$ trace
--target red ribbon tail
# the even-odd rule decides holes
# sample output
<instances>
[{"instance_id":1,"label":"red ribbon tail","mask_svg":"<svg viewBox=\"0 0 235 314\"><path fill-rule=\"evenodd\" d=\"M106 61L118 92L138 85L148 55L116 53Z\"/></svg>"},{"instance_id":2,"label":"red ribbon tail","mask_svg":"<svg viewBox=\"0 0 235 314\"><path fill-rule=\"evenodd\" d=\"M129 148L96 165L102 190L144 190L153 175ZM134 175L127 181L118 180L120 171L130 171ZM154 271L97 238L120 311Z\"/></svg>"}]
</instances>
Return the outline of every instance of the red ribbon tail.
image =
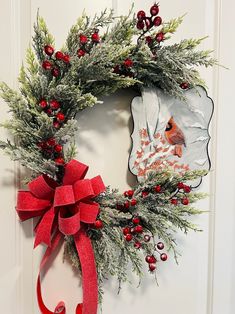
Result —
<instances>
[{"instance_id":1,"label":"red ribbon tail","mask_svg":"<svg viewBox=\"0 0 235 314\"><path fill-rule=\"evenodd\" d=\"M42 269L46 263L53 250L55 250L59 244L60 240L61 240L62 236L58 231L53 238L51 243L51 247L48 247L44 255L40 265L40 269L37 281L37 295L38 303L40 310L42 314L66 314L66 311L64 302L59 302L54 311L53 312L48 309L45 305L42 298L41 287L40 277L40 273Z\"/></svg>"},{"instance_id":2,"label":"red ribbon tail","mask_svg":"<svg viewBox=\"0 0 235 314\"><path fill-rule=\"evenodd\" d=\"M77 312L77 314L97 314L98 298L98 284L96 268L95 259L94 253L91 241L84 230L82 228L74 237L76 247L81 264L82 274L83 294L83 298L82 311Z\"/></svg>"}]
</instances>

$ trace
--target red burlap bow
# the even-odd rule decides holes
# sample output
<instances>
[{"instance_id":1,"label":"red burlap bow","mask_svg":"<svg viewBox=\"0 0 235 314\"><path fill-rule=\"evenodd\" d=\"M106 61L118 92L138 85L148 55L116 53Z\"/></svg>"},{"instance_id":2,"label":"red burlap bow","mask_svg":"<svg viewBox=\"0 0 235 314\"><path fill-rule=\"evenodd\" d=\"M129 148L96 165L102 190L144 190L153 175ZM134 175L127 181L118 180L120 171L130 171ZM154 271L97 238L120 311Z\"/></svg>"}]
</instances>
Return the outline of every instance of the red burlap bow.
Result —
<instances>
[{"instance_id":1,"label":"red burlap bow","mask_svg":"<svg viewBox=\"0 0 235 314\"><path fill-rule=\"evenodd\" d=\"M48 246L41 264L40 271L51 253L57 246L64 235L73 235L77 251L80 259L83 281L83 297L82 314L97 314L98 292L97 275L96 271L94 253L90 239L86 233L86 224L94 224L99 211L99 205L91 200L106 189L100 175L89 180L84 178L88 170L87 166L73 159L66 165L62 185L59 186L55 181L43 175L40 176L28 184L29 191L19 191L16 210L19 216L22 221L39 216L41 217L39 222L35 229L35 247L43 242ZM65 313L65 307L63 302L59 303L54 312L49 311L44 304L41 296L40 277L39 273L37 288L39 306L42 314ZM81 313L81 307L79 304L75 313Z\"/></svg>"}]
</instances>

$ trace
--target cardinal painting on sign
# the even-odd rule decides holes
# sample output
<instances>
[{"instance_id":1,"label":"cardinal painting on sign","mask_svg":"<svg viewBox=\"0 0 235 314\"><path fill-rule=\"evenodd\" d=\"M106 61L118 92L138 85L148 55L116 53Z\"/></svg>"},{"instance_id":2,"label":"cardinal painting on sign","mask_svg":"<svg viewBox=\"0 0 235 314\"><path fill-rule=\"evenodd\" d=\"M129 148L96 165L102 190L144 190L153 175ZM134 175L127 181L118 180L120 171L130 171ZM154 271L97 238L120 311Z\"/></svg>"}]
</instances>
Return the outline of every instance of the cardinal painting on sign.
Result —
<instances>
[{"instance_id":1,"label":"cardinal painting on sign","mask_svg":"<svg viewBox=\"0 0 235 314\"><path fill-rule=\"evenodd\" d=\"M176 171L183 172L187 170L201 169L206 170L210 170L210 161L208 151L208 146L210 138L208 130L213 111L213 101L208 97L204 88L198 87L185 91L185 100L176 99L172 96L166 94L161 90L157 88L147 88L142 91L142 95L133 99L131 106L134 126L132 136L133 143L129 161L129 167L132 173L136 175L139 181L144 180L148 171L157 169L170 168Z\"/></svg>"}]
</instances>

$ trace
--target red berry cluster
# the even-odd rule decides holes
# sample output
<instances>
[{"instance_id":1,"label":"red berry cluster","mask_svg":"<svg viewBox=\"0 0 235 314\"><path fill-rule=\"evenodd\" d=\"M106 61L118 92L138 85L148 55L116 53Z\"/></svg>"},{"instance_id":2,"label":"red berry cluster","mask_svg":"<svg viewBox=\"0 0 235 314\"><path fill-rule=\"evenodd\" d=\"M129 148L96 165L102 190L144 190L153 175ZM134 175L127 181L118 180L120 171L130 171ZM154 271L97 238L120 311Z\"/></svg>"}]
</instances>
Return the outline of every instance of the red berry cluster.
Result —
<instances>
[{"instance_id":1,"label":"red berry cluster","mask_svg":"<svg viewBox=\"0 0 235 314\"><path fill-rule=\"evenodd\" d=\"M184 194L190 193L191 191L191 187L187 185L182 182L179 182L177 185L177 191L174 196L170 200L171 204L176 205L174 206L178 205L179 201L184 205L188 205L190 201L189 200L187 196ZM182 196L183 193L183 198Z\"/></svg>"},{"instance_id":2,"label":"red berry cluster","mask_svg":"<svg viewBox=\"0 0 235 314\"><path fill-rule=\"evenodd\" d=\"M145 259L145 260L148 264L150 273L151 272L153 272L156 268L157 259L154 254L150 255L147 255ZM158 242L156 246L155 251L159 254L160 258L162 261L166 261L168 258L167 254L159 252L160 249L160 251L164 249L164 243L162 242Z\"/></svg>"},{"instance_id":3,"label":"red berry cluster","mask_svg":"<svg viewBox=\"0 0 235 314\"><path fill-rule=\"evenodd\" d=\"M139 241L139 237L138 236L143 233L144 230L142 225L141 224L141 220L139 216L136 215L132 217L131 221L129 221L128 225L123 228L123 233L127 242L132 242L130 241L134 240L134 247L138 249L139 249L142 247L142 243ZM145 238L142 239L146 242Z\"/></svg>"},{"instance_id":4,"label":"red berry cluster","mask_svg":"<svg viewBox=\"0 0 235 314\"><path fill-rule=\"evenodd\" d=\"M134 64L132 60L129 58L128 58L123 61L123 64L119 65L116 65L113 70L113 72L120 75L124 75L129 77L133 77L134 75L133 71L132 70L133 64Z\"/></svg>"},{"instance_id":5,"label":"red berry cluster","mask_svg":"<svg viewBox=\"0 0 235 314\"><path fill-rule=\"evenodd\" d=\"M65 162L63 156L63 147L61 144L57 143L55 139L53 138L49 138L49 139L39 142L37 145L42 151L46 158L47 157L53 159L57 165L64 165Z\"/></svg>"},{"instance_id":6,"label":"red berry cluster","mask_svg":"<svg viewBox=\"0 0 235 314\"><path fill-rule=\"evenodd\" d=\"M150 9L150 12L151 16L146 16L146 12L142 10L137 13L137 27L138 29L143 31L143 32L140 37L141 37L146 33L153 27L159 27L162 23L162 18L158 15L159 11L159 5L155 3ZM150 46L154 43L154 41L158 43L158 44L164 40L164 33L161 31L154 36L156 37L147 36L146 39L147 44Z\"/></svg>"},{"instance_id":7,"label":"red berry cluster","mask_svg":"<svg viewBox=\"0 0 235 314\"><path fill-rule=\"evenodd\" d=\"M162 193L163 191L163 189L161 185L157 185L155 186L150 190L148 190L144 189L141 194L142 196L142 198L146 198L148 196L150 192L155 194L158 193Z\"/></svg>"},{"instance_id":8,"label":"red berry cluster","mask_svg":"<svg viewBox=\"0 0 235 314\"><path fill-rule=\"evenodd\" d=\"M57 100L53 99L49 101L48 101L45 99L41 99L39 103L39 107L49 116L54 117L53 124L53 125L57 130L61 126L65 119L65 115L64 114L61 110L61 105Z\"/></svg>"},{"instance_id":9,"label":"red berry cluster","mask_svg":"<svg viewBox=\"0 0 235 314\"><path fill-rule=\"evenodd\" d=\"M124 195L127 199L123 202L119 202L116 204L116 208L119 210L124 212L128 212L130 208L132 208L136 206L137 205L137 201L134 197L133 199L134 193L134 191L133 190L129 190L124 192Z\"/></svg>"},{"instance_id":10,"label":"red berry cluster","mask_svg":"<svg viewBox=\"0 0 235 314\"><path fill-rule=\"evenodd\" d=\"M99 43L100 41L99 31L97 30L95 30L93 34L92 34L90 38L89 38L85 35L84 34L80 34L79 39L79 43L80 45L77 51L77 55L79 58L84 56L85 54L89 53L89 52L94 45Z\"/></svg>"},{"instance_id":11,"label":"red berry cluster","mask_svg":"<svg viewBox=\"0 0 235 314\"><path fill-rule=\"evenodd\" d=\"M42 64L43 69L50 72L54 77L59 77L61 74L61 66L68 65L70 64L70 56L67 54L62 53L64 52L59 51L55 52L54 48L50 45L46 45L45 47L44 45L44 51L47 57L48 58L44 60Z\"/></svg>"}]
</instances>

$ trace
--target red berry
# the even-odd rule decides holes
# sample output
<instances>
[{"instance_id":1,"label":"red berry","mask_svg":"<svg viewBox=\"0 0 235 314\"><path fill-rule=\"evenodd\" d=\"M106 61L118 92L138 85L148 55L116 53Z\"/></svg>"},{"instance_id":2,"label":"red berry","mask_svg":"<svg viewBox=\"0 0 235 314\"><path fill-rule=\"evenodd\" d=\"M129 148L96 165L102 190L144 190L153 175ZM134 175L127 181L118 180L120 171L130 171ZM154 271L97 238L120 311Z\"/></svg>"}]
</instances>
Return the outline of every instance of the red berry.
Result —
<instances>
[{"instance_id":1,"label":"red berry","mask_svg":"<svg viewBox=\"0 0 235 314\"><path fill-rule=\"evenodd\" d=\"M160 26L162 23L162 18L160 16L156 16L158 17L155 17L153 23L155 24L153 25L157 27Z\"/></svg>"},{"instance_id":2,"label":"red berry","mask_svg":"<svg viewBox=\"0 0 235 314\"><path fill-rule=\"evenodd\" d=\"M69 63L70 61L70 56L67 54L63 56L63 60L65 63Z\"/></svg>"},{"instance_id":3,"label":"red berry","mask_svg":"<svg viewBox=\"0 0 235 314\"><path fill-rule=\"evenodd\" d=\"M159 43L164 40L164 34L165 33L161 32L157 34L155 38L158 43Z\"/></svg>"},{"instance_id":4,"label":"red berry","mask_svg":"<svg viewBox=\"0 0 235 314\"><path fill-rule=\"evenodd\" d=\"M180 84L180 87L183 89L188 89L189 88L189 84L186 82L184 82Z\"/></svg>"},{"instance_id":5,"label":"red berry","mask_svg":"<svg viewBox=\"0 0 235 314\"><path fill-rule=\"evenodd\" d=\"M155 192L160 193L161 191L161 187L162 186L158 185L154 187Z\"/></svg>"},{"instance_id":6,"label":"red berry","mask_svg":"<svg viewBox=\"0 0 235 314\"><path fill-rule=\"evenodd\" d=\"M88 39L87 36L83 35L80 35L79 38L81 44L83 44L87 43Z\"/></svg>"},{"instance_id":7,"label":"red berry","mask_svg":"<svg viewBox=\"0 0 235 314\"><path fill-rule=\"evenodd\" d=\"M186 185L185 184L184 188L183 188L185 193L190 193L191 189L191 187Z\"/></svg>"},{"instance_id":8,"label":"red berry","mask_svg":"<svg viewBox=\"0 0 235 314\"><path fill-rule=\"evenodd\" d=\"M126 59L124 62L124 66L128 68L133 66L133 61L130 59Z\"/></svg>"},{"instance_id":9,"label":"red berry","mask_svg":"<svg viewBox=\"0 0 235 314\"><path fill-rule=\"evenodd\" d=\"M133 224L138 225L140 222L140 218L138 217L134 217L132 220Z\"/></svg>"},{"instance_id":10,"label":"red berry","mask_svg":"<svg viewBox=\"0 0 235 314\"><path fill-rule=\"evenodd\" d=\"M142 191L142 197L144 198L148 196L149 194L149 192L147 191Z\"/></svg>"},{"instance_id":11,"label":"red berry","mask_svg":"<svg viewBox=\"0 0 235 314\"><path fill-rule=\"evenodd\" d=\"M46 111L46 113L50 116L54 113L52 111L49 107Z\"/></svg>"},{"instance_id":12,"label":"red berry","mask_svg":"<svg viewBox=\"0 0 235 314\"><path fill-rule=\"evenodd\" d=\"M48 139L46 143L47 143L48 146L54 147L56 144L56 142L54 138L49 138L51 139Z\"/></svg>"},{"instance_id":13,"label":"red berry","mask_svg":"<svg viewBox=\"0 0 235 314\"><path fill-rule=\"evenodd\" d=\"M57 51L55 54L56 59L58 60L62 60L64 56L64 55L61 51Z\"/></svg>"},{"instance_id":14,"label":"red berry","mask_svg":"<svg viewBox=\"0 0 235 314\"><path fill-rule=\"evenodd\" d=\"M82 49L78 49L77 54L79 58L85 55L87 53Z\"/></svg>"},{"instance_id":15,"label":"red berry","mask_svg":"<svg viewBox=\"0 0 235 314\"><path fill-rule=\"evenodd\" d=\"M145 259L147 263L150 263L148 264L152 263L156 263L156 257L155 259L154 255L147 255Z\"/></svg>"},{"instance_id":16,"label":"red berry","mask_svg":"<svg viewBox=\"0 0 235 314\"><path fill-rule=\"evenodd\" d=\"M47 101L44 99L42 99L39 103L40 107L43 109L45 109L47 106Z\"/></svg>"},{"instance_id":17,"label":"red berry","mask_svg":"<svg viewBox=\"0 0 235 314\"><path fill-rule=\"evenodd\" d=\"M157 244L157 248L160 250L164 249L164 243L162 242L158 242Z\"/></svg>"},{"instance_id":18,"label":"red berry","mask_svg":"<svg viewBox=\"0 0 235 314\"><path fill-rule=\"evenodd\" d=\"M91 38L93 42L98 43L100 41L100 37L98 33L99 32L96 32L92 34Z\"/></svg>"},{"instance_id":19,"label":"red berry","mask_svg":"<svg viewBox=\"0 0 235 314\"><path fill-rule=\"evenodd\" d=\"M182 204L184 205L188 205L189 203L189 199L187 198L183 198L181 201Z\"/></svg>"},{"instance_id":20,"label":"red berry","mask_svg":"<svg viewBox=\"0 0 235 314\"><path fill-rule=\"evenodd\" d=\"M126 197L128 197L128 191L126 191L122 194Z\"/></svg>"},{"instance_id":21,"label":"red berry","mask_svg":"<svg viewBox=\"0 0 235 314\"><path fill-rule=\"evenodd\" d=\"M59 102L55 100L52 100L48 103L50 103L50 107L52 110L56 110L60 108L60 103Z\"/></svg>"},{"instance_id":22,"label":"red berry","mask_svg":"<svg viewBox=\"0 0 235 314\"><path fill-rule=\"evenodd\" d=\"M156 268L156 264L152 263L150 264L149 265L149 269L151 272L155 270Z\"/></svg>"},{"instance_id":23,"label":"red berry","mask_svg":"<svg viewBox=\"0 0 235 314\"><path fill-rule=\"evenodd\" d=\"M129 227L125 227L124 229L123 227L123 234L125 235L130 234L131 231Z\"/></svg>"},{"instance_id":24,"label":"red berry","mask_svg":"<svg viewBox=\"0 0 235 314\"><path fill-rule=\"evenodd\" d=\"M183 189L184 187L184 183L183 182L179 182L177 185L178 189Z\"/></svg>"},{"instance_id":25,"label":"red berry","mask_svg":"<svg viewBox=\"0 0 235 314\"><path fill-rule=\"evenodd\" d=\"M137 249L140 249L142 245L141 244L139 241L137 241L134 243L134 247Z\"/></svg>"},{"instance_id":26,"label":"red berry","mask_svg":"<svg viewBox=\"0 0 235 314\"><path fill-rule=\"evenodd\" d=\"M100 220L96 220L94 224L94 226L96 229L100 229L103 228L103 222Z\"/></svg>"},{"instance_id":27,"label":"red berry","mask_svg":"<svg viewBox=\"0 0 235 314\"><path fill-rule=\"evenodd\" d=\"M137 200L136 199L132 199L130 202L131 206L135 206L137 204Z\"/></svg>"},{"instance_id":28,"label":"red berry","mask_svg":"<svg viewBox=\"0 0 235 314\"><path fill-rule=\"evenodd\" d=\"M146 18L145 20L146 28L149 29L151 28L152 24L152 22L150 18Z\"/></svg>"},{"instance_id":29,"label":"red berry","mask_svg":"<svg viewBox=\"0 0 235 314\"><path fill-rule=\"evenodd\" d=\"M50 61L46 60L44 62L43 60L42 67L46 70L51 70L52 68L52 63Z\"/></svg>"},{"instance_id":30,"label":"red berry","mask_svg":"<svg viewBox=\"0 0 235 314\"><path fill-rule=\"evenodd\" d=\"M128 197L132 198L131 197L133 196L134 192L133 190L129 190L127 191Z\"/></svg>"},{"instance_id":31,"label":"red berry","mask_svg":"<svg viewBox=\"0 0 235 314\"><path fill-rule=\"evenodd\" d=\"M59 127L60 129L60 123L58 121L54 121L53 124L54 128L58 129Z\"/></svg>"},{"instance_id":32,"label":"red berry","mask_svg":"<svg viewBox=\"0 0 235 314\"><path fill-rule=\"evenodd\" d=\"M143 231L143 227L141 225L137 225L135 228L135 232L138 233L142 233Z\"/></svg>"},{"instance_id":33,"label":"red berry","mask_svg":"<svg viewBox=\"0 0 235 314\"><path fill-rule=\"evenodd\" d=\"M166 261L168 258L167 254L163 253L160 255L160 257L162 261Z\"/></svg>"},{"instance_id":34,"label":"red berry","mask_svg":"<svg viewBox=\"0 0 235 314\"><path fill-rule=\"evenodd\" d=\"M146 15L146 13L142 10L138 12L137 15L138 20L142 20L145 19Z\"/></svg>"},{"instance_id":35,"label":"red berry","mask_svg":"<svg viewBox=\"0 0 235 314\"><path fill-rule=\"evenodd\" d=\"M124 206L125 209L129 209L130 205L129 201L125 201Z\"/></svg>"},{"instance_id":36,"label":"red berry","mask_svg":"<svg viewBox=\"0 0 235 314\"><path fill-rule=\"evenodd\" d=\"M152 16L156 16L159 12L159 6L156 4L155 4L150 8L150 12Z\"/></svg>"},{"instance_id":37,"label":"red berry","mask_svg":"<svg viewBox=\"0 0 235 314\"><path fill-rule=\"evenodd\" d=\"M178 200L176 198L172 198L171 200L171 204L176 205L178 204Z\"/></svg>"},{"instance_id":38,"label":"red berry","mask_svg":"<svg viewBox=\"0 0 235 314\"><path fill-rule=\"evenodd\" d=\"M151 44L153 40L151 36L147 36L145 39L147 44L150 45Z\"/></svg>"},{"instance_id":39,"label":"red berry","mask_svg":"<svg viewBox=\"0 0 235 314\"><path fill-rule=\"evenodd\" d=\"M125 237L126 241L130 242L132 240L133 236L131 234L127 234Z\"/></svg>"},{"instance_id":40,"label":"red berry","mask_svg":"<svg viewBox=\"0 0 235 314\"><path fill-rule=\"evenodd\" d=\"M124 208L123 204L118 203L119 204L116 204L117 211L118 210L123 210Z\"/></svg>"},{"instance_id":41,"label":"red berry","mask_svg":"<svg viewBox=\"0 0 235 314\"><path fill-rule=\"evenodd\" d=\"M47 144L44 142L39 142L37 145L38 147L44 150L47 149Z\"/></svg>"},{"instance_id":42,"label":"red berry","mask_svg":"<svg viewBox=\"0 0 235 314\"><path fill-rule=\"evenodd\" d=\"M60 157L55 159L55 163L58 165L63 165L65 162L63 158Z\"/></svg>"},{"instance_id":43,"label":"red berry","mask_svg":"<svg viewBox=\"0 0 235 314\"><path fill-rule=\"evenodd\" d=\"M144 235L144 240L145 242L149 242L151 238L151 236L149 235Z\"/></svg>"},{"instance_id":44,"label":"red berry","mask_svg":"<svg viewBox=\"0 0 235 314\"><path fill-rule=\"evenodd\" d=\"M120 70L120 69L119 65L117 65L113 68L113 72L117 74L119 74Z\"/></svg>"},{"instance_id":45,"label":"red berry","mask_svg":"<svg viewBox=\"0 0 235 314\"><path fill-rule=\"evenodd\" d=\"M59 153L63 150L63 146L58 144L57 145L56 144L54 148L55 152Z\"/></svg>"},{"instance_id":46,"label":"red berry","mask_svg":"<svg viewBox=\"0 0 235 314\"><path fill-rule=\"evenodd\" d=\"M44 52L49 56L53 55L54 51L54 48L52 46L48 45L47 44L44 48Z\"/></svg>"},{"instance_id":47,"label":"red berry","mask_svg":"<svg viewBox=\"0 0 235 314\"><path fill-rule=\"evenodd\" d=\"M59 122L61 122L65 120L65 116L62 112L58 112L60 113L57 113L56 117Z\"/></svg>"},{"instance_id":48,"label":"red berry","mask_svg":"<svg viewBox=\"0 0 235 314\"><path fill-rule=\"evenodd\" d=\"M60 71L59 68L53 68L51 72L54 77L58 77L60 75Z\"/></svg>"},{"instance_id":49,"label":"red berry","mask_svg":"<svg viewBox=\"0 0 235 314\"><path fill-rule=\"evenodd\" d=\"M140 31L141 30L145 27L145 23L141 20L140 19L137 23L137 27Z\"/></svg>"}]
</instances>

